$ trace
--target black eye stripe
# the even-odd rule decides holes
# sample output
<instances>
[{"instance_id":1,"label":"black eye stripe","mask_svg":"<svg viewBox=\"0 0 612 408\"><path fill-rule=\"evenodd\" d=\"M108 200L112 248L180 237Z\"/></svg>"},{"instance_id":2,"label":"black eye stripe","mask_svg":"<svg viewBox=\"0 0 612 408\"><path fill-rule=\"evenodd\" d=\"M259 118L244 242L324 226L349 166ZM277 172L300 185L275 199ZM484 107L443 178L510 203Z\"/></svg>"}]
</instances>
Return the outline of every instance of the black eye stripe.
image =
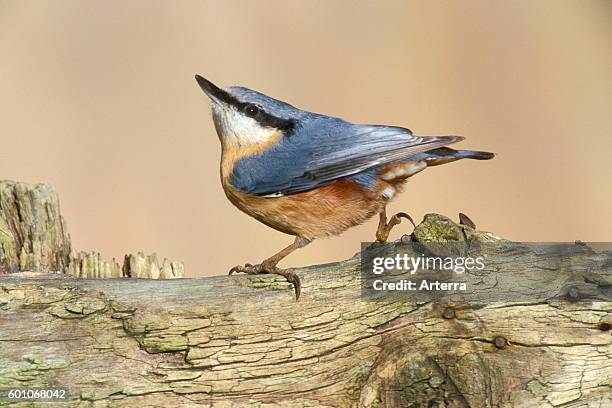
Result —
<instances>
[{"instance_id":1,"label":"black eye stripe","mask_svg":"<svg viewBox=\"0 0 612 408\"><path fill-rule=\"evenodd\" d=\"M295 125L295 120L280 118L270 114L260 107L254 104L241 102L235 100L232 104L236 106L241 112L257 121L261 126L279 129L287 133L293 129ZM253 108L255 108L256 112L252 111L248 111Z\"/></svg>"}]
</instances>

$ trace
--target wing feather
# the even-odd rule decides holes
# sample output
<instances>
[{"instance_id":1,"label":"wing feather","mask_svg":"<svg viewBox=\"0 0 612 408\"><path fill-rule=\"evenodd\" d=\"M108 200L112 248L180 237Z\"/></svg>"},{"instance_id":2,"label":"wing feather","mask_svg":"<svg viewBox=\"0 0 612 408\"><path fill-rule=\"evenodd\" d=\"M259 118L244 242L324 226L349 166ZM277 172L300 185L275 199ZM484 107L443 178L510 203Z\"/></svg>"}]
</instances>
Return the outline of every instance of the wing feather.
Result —
<instances>
[{"instance_id":1,"label":"wing feather","mask_svg":"<svg viewBox=\"0 0 612 408\"><path fill-rule=\"evenodd\" d=\"M459 136L414 136L408 129L397 127L369 125L356 125L337 120L333 123L315 123L300 129L287 140L282 140L278 145L256 157L251 157L240 160L235 167L233 181L234 186L245 193L260 196L275 196L301 193L368 170L408 160L414 155L455 143L464 139Z\"/></svg>"}]
</instances>

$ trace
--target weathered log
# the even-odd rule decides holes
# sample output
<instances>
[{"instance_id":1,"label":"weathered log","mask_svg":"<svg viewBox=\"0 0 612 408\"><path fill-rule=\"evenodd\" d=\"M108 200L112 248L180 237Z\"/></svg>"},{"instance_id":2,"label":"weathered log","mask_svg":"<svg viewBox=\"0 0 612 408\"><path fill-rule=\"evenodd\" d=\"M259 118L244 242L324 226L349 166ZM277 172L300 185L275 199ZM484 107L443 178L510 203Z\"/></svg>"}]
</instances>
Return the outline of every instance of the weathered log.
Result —
<instances>
[{"instance_id":1,"label":"weathered log","mask_svg":"<svg viewBox=\"0 0 612 408\"><path fill-rule=\"evenodd\" d=\"M64 271L65 274L81 278L118 278L122 277L131 278L162 279L173 279L183 277L184 271L184 265L180 262L176 262L166 259L160 264L156 254L146 255L141 252L134 254L129 254L125 255L122 267L114 258L109 262L104 260L98 252L84 252L82 251L76 254L71 253L69 265Z\"/></svg>"},{"instance_id":2,"label":"weathered log","mask_svg":"<svg viewBox=\"0 0 612 408\"><path fill-rule=\"evenodd\" d=\"M0 389L69 388L68 400L56 406L95 407L555 407L611 407L612 357L610 282L612 253L595 253L583 245L565 245L565 262L533 245L505 242L505 250L491 255L488 261L504 278L495 283L494 291L503 295L494 302L453 302L367 301L362 296L359 255L343 262L297 269L304 285L300 301L295 303L290 285L275 276L226 276L168 281L128 279L89 280L37 273L19 273L0 276ZM496 237L453 222L441 216L430 215L416 229L410 239L426 245L438 240L498 242ZM477 292L490 293L492 289L481 276L465 274ZM557 285L542 283L539 271L550 271ZM375 249L393 251L398 244L390 243ZM13 402L11 406L30 407L32 402ZM6 400L6 392L0 396L0 404Z\"/></svg>"},{"instance_id":3,"label":"weathered log","mask_svg":"<svg viewBox=\"0 0 612 408\"><path fill-rule=\"evenodd\" d=\"M30 184L7 181L0 181L0 273L30 270L62 271L68 266L71 249L70 238L66 231L65 223L60 213L58 195L52 188L44 184Z\"/></svg>"},{"instance_id":4,"label":"weathered log","mask_svg":"<svg viewBox=\"0 0 612 408\"><path fill-rule=\"evenodd\" d=\"M158 279L170 279L183 277L184 267L182 263L165 259L160 265L156 254L148 255L141 253L125 255L123 266L119 265L115 260L106 261L96 252L75 251L71 244L70 237L67 232L66 224L61 214L58 195L53 188L44 184L32 184L7 181L0 181L0 273L27 271L48 271L59 272L82 278L107 278L128 277Z\"/></svg>"},{"instance_id":5,"label":"weathered log","mask_svg":"<svg viewBox=\"0 0 612 408\"><path fill-rule=\"evenodd\" d=\"M156 253L149 256L144 255L141 251L135 255L130 254L125 256L122 269L124 277L156 279L169 279L182 278L184 273L184 265L180 262L176 262L165 259L160 266Z\"/></svg>"}]
</instances>

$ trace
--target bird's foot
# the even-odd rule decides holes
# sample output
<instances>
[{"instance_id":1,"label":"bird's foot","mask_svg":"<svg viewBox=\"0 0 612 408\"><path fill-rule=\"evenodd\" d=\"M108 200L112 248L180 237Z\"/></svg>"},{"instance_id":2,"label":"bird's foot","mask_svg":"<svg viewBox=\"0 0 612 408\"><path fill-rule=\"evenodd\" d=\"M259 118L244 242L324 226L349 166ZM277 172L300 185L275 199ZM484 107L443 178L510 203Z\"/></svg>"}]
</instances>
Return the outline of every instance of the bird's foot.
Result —
<instances>
[{"instance_id":1,"label":"bird's foot","mask_svg":"<svg viewBox=\"0 0 612 408\"><path fill-rule=\"evenodd\" d=\"M266 270L262 264L253 265L248 263L244 265L238 265L231 268L228 274L231 275L235 273L245 273L250 275L263 274L267 274L271 271Z\"/></svg>"},{"instance_id":2,"label":"bird's foot","mask_svg":"<svg viewBox=\"0 0 612 408\"><path fill-rule=\"evenodd\" d=\"M399 212L391 217L387 222L386 217L382 212L378 228L376 232L376 240L380 242L385 242L388 238L391 231L395 226L401 223L402 218L409 220L416 229L416 225L412 217L408 214L403 212Z\"/></svg>"},{"instance_id":3,"label":"bird's foot","mask_svg":"<svg viewBox=\"0 0 612 408\"><path fill-rule=\"evenodd\" d=\"M301 283L299 277L295 273L288 270L281 269L272 264L268 264L264 261L263 263L255 265L248 264L235 266L229 270L229 275L236 273L245 273L250 275L265 274L274 274L282 276L290 283L293 285L295 293L296 301L299 299L301 292Z\"/></svg>"}]
</instances>

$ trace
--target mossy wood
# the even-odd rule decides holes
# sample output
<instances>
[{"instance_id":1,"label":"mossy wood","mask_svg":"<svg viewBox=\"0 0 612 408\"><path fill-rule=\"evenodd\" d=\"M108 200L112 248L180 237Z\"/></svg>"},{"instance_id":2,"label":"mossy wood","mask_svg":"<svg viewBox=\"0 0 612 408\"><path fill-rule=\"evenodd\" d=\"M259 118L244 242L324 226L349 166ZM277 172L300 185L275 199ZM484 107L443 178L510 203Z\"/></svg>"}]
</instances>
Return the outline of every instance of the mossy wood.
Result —
<instances>
[{"instance_id":1,"label":"mossy wood","mask_svg":"<svg viewBox=\"0 0 612 408\"><path fill-rule=\"evenodd\" d=\"M536 267L558 270L560 282L569 282L554 295L536 284L533 277L535 247L516 243L520 250L509 250L488 261L513 278L500 280L498 290L534 296L531 302L515 300L513 295L492 304L377 302L361 300L360 258L295 270L304 282L301 300L295 303L291 287L275 276L242 276L165 280L124 279L82 279L39 271L0 275L0 389L4 390L0 405L26 407L226 407L612 407L612 340L610 330L612 303L599 295L609 293L612 256L609 252L596 254L585 245L567 245L572 268L559 268L558 259L540 254ZM420 242L475 240L484 242L499 240L496 236L459 225L439 215L428 215L411 236ZM6 389L69 388L67 402L7 401Z\"/></svg>"}]
</instances>

